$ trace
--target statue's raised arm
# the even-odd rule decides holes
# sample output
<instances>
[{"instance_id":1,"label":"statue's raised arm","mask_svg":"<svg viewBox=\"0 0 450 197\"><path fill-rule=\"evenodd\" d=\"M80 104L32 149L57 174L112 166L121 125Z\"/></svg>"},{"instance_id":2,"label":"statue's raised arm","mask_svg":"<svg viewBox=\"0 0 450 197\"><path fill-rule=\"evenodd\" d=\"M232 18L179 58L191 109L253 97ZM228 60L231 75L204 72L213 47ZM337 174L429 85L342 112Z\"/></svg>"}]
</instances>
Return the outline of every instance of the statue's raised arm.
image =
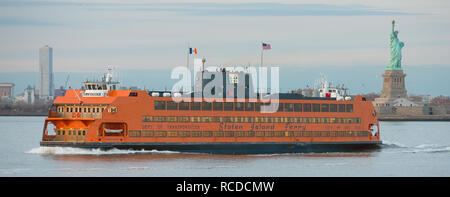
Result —
<instances>
[{"instance_id":1,"label":"statue's raised arm","mask_svg":"<svg viewBox=\"0 0 450 197\"><path fill-rule=\"evenodd\" d=\"M392 23L392 34L394 32L395 20L393 20Z\"/></svg>"}]
</instances>

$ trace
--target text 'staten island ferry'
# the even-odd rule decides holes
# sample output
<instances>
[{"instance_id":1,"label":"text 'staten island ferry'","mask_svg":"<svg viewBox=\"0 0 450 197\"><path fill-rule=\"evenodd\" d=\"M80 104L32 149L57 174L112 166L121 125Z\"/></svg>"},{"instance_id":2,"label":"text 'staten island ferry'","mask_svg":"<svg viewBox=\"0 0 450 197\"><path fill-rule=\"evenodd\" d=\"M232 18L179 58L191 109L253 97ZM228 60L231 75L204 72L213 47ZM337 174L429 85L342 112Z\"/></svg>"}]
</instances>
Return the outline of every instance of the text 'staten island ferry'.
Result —
<instances>
[{"instance_id":1,"label":"text 'staten island ferry'","mask_svg":"<svg viewBox=\"0 0 450 197\"><path fill-rule=\"evenodd\" d=\"M359 151L378 147L381 143L378 120L373 105L362 96L351 97L336 95L336 90L326 88L321 90L322 97L306 97L300 94L290 93L279 93L277 100L270 100L280 103L274 113L260 113L267 105L260 101L258 93L255 100L250 99L248 94L253 91L248 88L249 75L241 72L229 72L224 69L216 72L201 71L202 76L206 74L210 76L224 76L224 87L232 87L232 90L213 90L225 95L236 95L236 87L245 86L245 100L239 100L234 96L233 102L206 102L202 95L199 103L193 98L186 102L174 102L169 91L119 90L118 83L112 80L112 73L107 73L100 82L86 81L82 90L67 90L65 96L56 98L45 121L41 146L53 146L110 149L141 149L224 154L256 154L306 152L330 152ZM235 83L238 76L244 84ZM200 84L202 87L209 81L201 80Z\"/></svg>"}]
</instances>

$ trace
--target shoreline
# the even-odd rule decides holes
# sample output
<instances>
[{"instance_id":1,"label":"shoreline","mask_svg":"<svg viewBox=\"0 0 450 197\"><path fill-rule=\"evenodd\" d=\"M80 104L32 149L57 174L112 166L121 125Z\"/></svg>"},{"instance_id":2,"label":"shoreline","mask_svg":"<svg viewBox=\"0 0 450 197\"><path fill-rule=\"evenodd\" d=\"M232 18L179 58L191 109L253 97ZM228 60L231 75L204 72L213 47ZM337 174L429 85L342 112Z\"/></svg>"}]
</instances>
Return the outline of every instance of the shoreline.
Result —
<instances>
[{"instance_id":1,"label":"shoreline","mask_svg":"<svg viewBox=\"0 0 450 197\"><path fill-rule=\"evenodd\" d=\"M450 115L423 115L419 116L379 116L378 119L380 121L450 121Z\"/></svg>"}]
</instances>

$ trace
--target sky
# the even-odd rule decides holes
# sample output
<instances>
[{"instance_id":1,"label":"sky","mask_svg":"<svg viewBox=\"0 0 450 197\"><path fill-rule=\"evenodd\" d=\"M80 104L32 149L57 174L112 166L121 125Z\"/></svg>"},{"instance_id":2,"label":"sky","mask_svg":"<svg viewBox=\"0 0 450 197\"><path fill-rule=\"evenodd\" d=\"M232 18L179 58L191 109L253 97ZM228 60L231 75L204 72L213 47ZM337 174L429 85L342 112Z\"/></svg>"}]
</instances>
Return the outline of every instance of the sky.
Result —
<instances>
[{"instance_id":1,"label":"sky","mask_svg":"<svg viewBox=\"0 0 450 197\"><path fill-rule=\"evenodd\" d=\"M391 29L391 21L395 19L400 41L404 42L402 65L407 76L406 80L408 92L416 94L449 95L450 91L446 77L450 72L450 1L444 0L389 0L327 1L321 0L307 1L263 1L259 0L197 1L147 1L135 0L125 1L103 0L94 1L12 0L0 0L0 82L16 82L16 93L21 93L27 84L38 85L37 75L30 80L29 73L38 73L38 49L46 44L53 48L53 63L57 88L63 84L69 73L73 73L69 83L75 84L81 82L81 75L104 72L107 66L113 66L123 73L122 79L130 85L161 88L170 85L169 75L172 68L186 65L188 45L197 48L198 54L189 58L206 58L208 66L259 66L261 59L261 42L271 43L272 49L264 52L264 66L280 66L281 79L285 89L303 88L307 84L313 83L313 78L319 78L319 72L328 76L336 83L344 83L357 93L380 92L382 83L381 75L389 61L389 36ZM140 81L131 73L146 73Z\"/></svg>"}]
</instances>

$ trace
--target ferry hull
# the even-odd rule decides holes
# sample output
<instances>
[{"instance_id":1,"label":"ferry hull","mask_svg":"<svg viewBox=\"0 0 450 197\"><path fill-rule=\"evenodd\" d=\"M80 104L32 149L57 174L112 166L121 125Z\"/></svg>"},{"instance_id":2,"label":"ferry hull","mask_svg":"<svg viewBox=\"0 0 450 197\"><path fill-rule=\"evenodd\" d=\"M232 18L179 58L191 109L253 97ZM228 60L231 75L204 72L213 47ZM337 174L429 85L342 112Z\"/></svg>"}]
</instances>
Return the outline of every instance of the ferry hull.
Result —
<instances>
[{"instance_id":1,"label":"ferry hull","mask_svg":"<svg viewBox=\"0 0 450 197\"><path fill-rule=\"evenodd\" d=\"M171 151L193 153L227 154L271 154L294 153L316 153L339 152L359 152L372 151L378 149L381 141L344 142L307 142L285 143L264 142L262 143L82 143L60 142L48 142L42 141L40 146L55 147L65 147L88 148L97 148L106 150L116 148L114 149L137 150L148 150Z\"/></svg>"}]
</instances>

